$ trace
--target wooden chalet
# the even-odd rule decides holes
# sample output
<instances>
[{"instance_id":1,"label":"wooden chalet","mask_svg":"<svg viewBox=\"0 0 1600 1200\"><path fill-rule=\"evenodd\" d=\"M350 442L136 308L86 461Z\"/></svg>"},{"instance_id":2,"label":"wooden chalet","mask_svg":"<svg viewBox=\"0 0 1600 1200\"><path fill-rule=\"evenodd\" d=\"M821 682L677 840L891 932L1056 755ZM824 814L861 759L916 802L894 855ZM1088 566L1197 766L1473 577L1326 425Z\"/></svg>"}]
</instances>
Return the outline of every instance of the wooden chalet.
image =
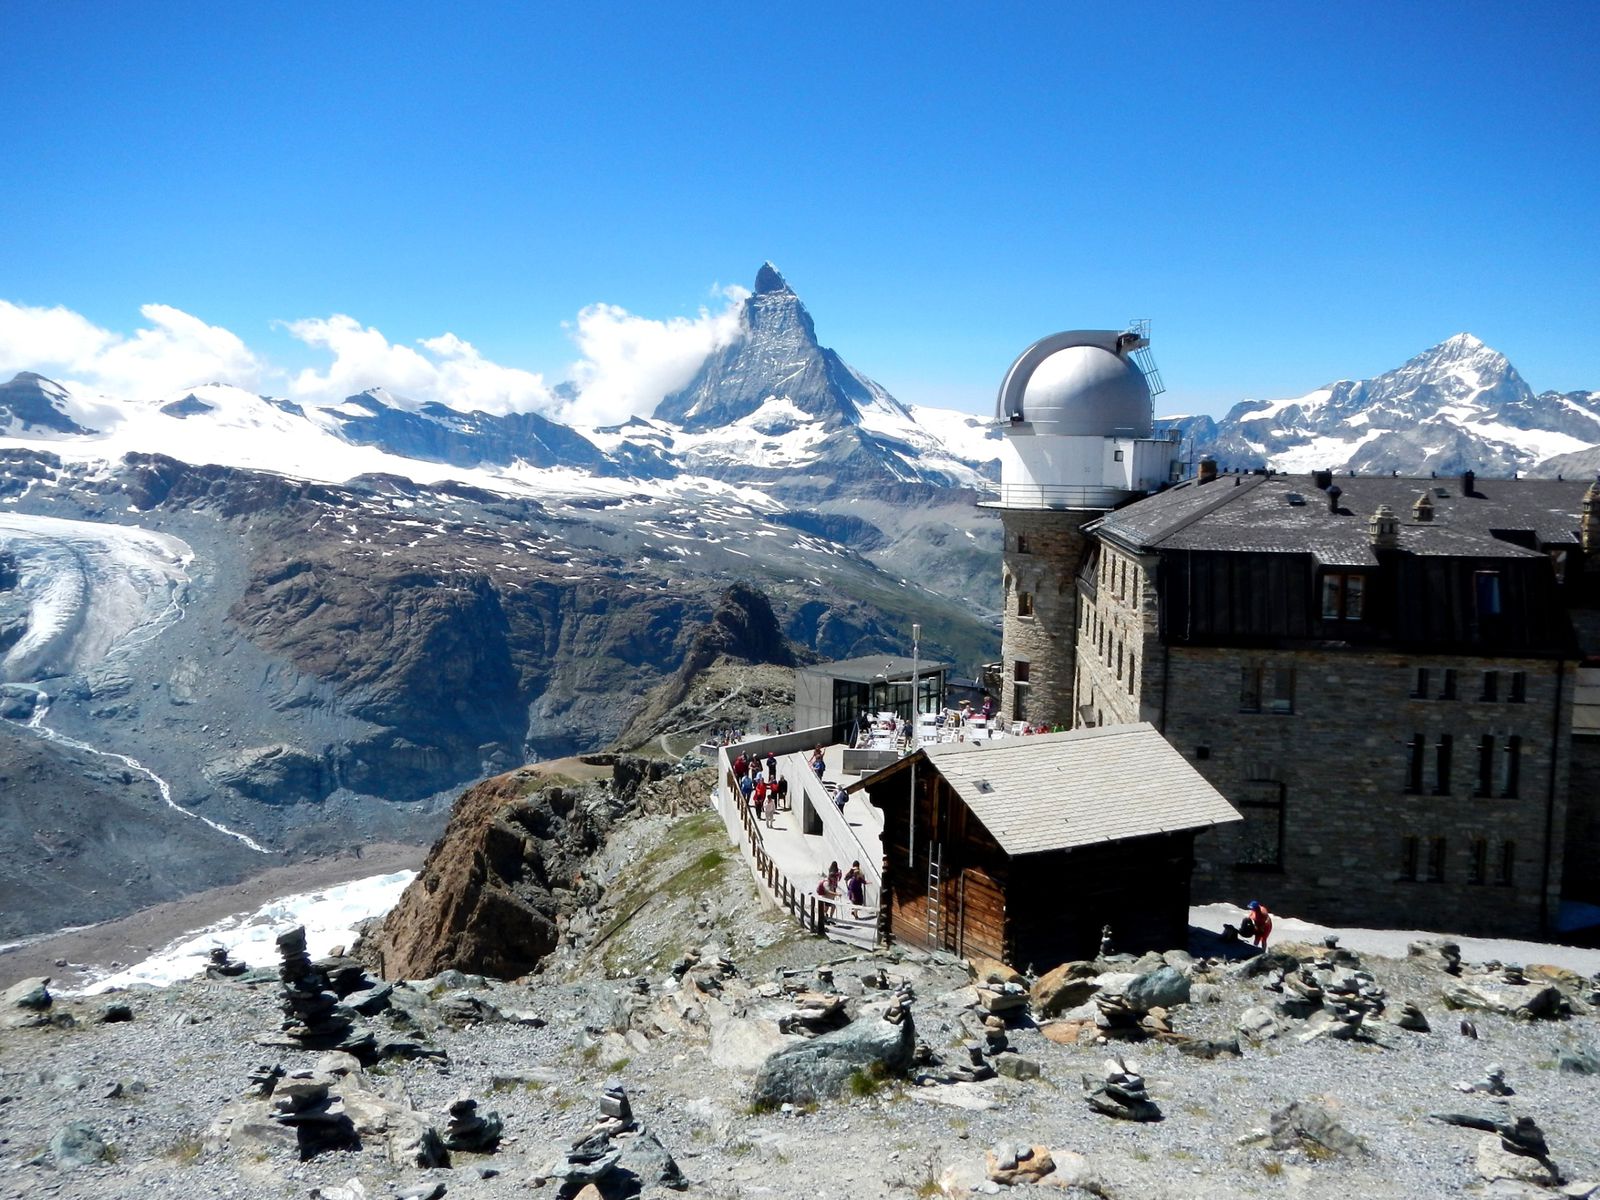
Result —
<instances>
[{"instance_id":1,"label":"wooden chalet","mask_svg":"<svg viewBox=\"0 0 1600 1200\"><path fill-rule=\"evenodd\" d=\"M911 945L969 956L984 955L1039 969L1096 955L1104 925L1111 925L1118 950L1163 949L1186 946L1194 837L1212 826L1240 820L1240 815L1150 724L1141 723L1038 736L928 746L852 785L884 813L882 918L890 937Z\"/></svg>"}]
</instances>

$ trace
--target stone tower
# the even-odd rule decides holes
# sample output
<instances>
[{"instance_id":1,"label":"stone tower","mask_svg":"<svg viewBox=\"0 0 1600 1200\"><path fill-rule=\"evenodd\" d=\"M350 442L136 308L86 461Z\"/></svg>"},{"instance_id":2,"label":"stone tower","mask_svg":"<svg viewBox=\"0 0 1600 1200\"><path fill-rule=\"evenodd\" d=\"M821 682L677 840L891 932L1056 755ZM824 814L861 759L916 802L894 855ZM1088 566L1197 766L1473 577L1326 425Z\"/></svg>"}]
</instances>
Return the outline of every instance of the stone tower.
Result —
<instances>
[{"instance_id":1,"label":"stone tower","mask_svg":"<svg viewBox=\"0 0 1600 1200\"><path fill-rule=\"evenodd\" d=\"M995 417L1003 435L999 508L1003 525L1003 683L1000 712L1005 719L1071 727L1077 626L1077 577L1088 543L1082 527L1105 512L1159 488L1177 474L1177 440L1153 438L1152 392L1145 372L1131 356L1148 345L1147 337L1132 331L1081 330L1058 333L1034 343L1014 361L1000 388Z\"/></svg>"}]
</instances>

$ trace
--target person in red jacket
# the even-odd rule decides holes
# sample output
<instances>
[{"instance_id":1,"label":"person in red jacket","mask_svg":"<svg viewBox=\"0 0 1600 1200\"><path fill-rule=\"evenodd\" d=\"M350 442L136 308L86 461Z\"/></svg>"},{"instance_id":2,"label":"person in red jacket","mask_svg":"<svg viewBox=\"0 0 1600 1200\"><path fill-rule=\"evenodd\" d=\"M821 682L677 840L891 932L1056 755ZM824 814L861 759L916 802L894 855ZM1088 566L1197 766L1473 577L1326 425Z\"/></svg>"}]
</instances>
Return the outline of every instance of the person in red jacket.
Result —
<instances>
[{"instance_id":1,"label":"person in red jacket","mask_svg":"<svg viewBox=\"0 0 1600 1200\"><path fill-rule=\"evenodd\" d=\"M1264 952L1272 927L1272 918L1267 908L1257 900L1251 900L1248 905L1249 915L1247 919L1251 925L1251 935L1256 946Z\"/></svg>"}]
</instances>

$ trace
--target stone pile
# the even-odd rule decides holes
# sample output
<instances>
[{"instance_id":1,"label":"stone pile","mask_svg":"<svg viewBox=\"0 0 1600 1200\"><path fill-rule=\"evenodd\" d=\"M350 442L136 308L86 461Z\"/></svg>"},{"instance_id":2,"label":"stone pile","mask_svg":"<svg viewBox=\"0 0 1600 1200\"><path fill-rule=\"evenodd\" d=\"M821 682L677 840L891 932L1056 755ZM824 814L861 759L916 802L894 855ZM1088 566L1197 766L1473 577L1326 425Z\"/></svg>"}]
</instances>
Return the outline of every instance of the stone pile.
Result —
<instances>
[{"instance_id":1,"label":"stone pile","mask_svg":"<svg viewBox=\"0 0 1600 1200\"><path fill-rule=\"evenodd\" d=\"M236 978L246 973L248 969L248 964L232 960L226 946L218 945L209 950L209 960L204 969L204 976L209 979L217 979Z\"/></svg>"},{"instance_id":2,"label":"stone pile","mask_svg":"<svg viewBox=\"0 0 1600 1200\"><path fill-rule=\"evenodd\" d=\"M1051 1152L1043 1146L1017 1146L1008 1142L1000 1142L986 1152L986 1173L991 1182L1007 1186L1036 1182L1055 1171L1055 1163Z\"/></svg>"},{"instance_id":3,"label":"stone pile","mask_svg":"<svg viewBox=\"0 0 1600 1200\"><path fill-rule=\"evenodd\" d=\"M281 1006L285 1015L281 1035L263 1035L257 1039L259 1044L288 1046L311 1050L339 1049L355 1055L364 1062L375 1061L375 1037L369 1031L356 1031L350 1010L342 1007L336 994L328 988L326 976L312 962L307 952L304 927L296 927L278 936L276 943L282 959L278 975L282 983Z\"/></svg>"},{"instance_id":4,"label":"stone pile","mask_svg":"<svg viewBox=\"0 0 1600 1200\"><path fill-rule=\"evenodd\" d=\"M1091 1090L1089 1080L1085 1078L1086 1100L1093 1111L1115 1118L1140 1122L1158 1121L1163 1117L1158 1106L1149 1097L1143 1077L1136 1068L1119 1057L1105 1061L1105 1079Z\"/></svg>"},{"instance_id":5,"label":"stone pile","mask_svg":"<svg viewBox=\"0 0 1600 1200\"><path fill-rule=\"evenodd\" d=\"M1409 943L1407 950L1408 957L1422 959L1448 974L1459 975L1461 971L1461 956L1459 944L1449 941L1429 939Z\"/></svg>"},{"instance_id":6,"label":"stone pile","mask_svg":"<svg viewBox=\"0 0 1600 1200\"><path fill-rule=\"evenodd\" d=\"M357 1143L354 1126L346 1112L341 1098L331 1093L332 1080L305 1072L298 1072L278 1081L268 1096L268 1119L290 1131L303 1161L325 1151L351 1148Z\"/></svg>"},{"instance_id":7,"label":"stone pile","mask_svg":"<svg viewBox=\"0 0 1600 1200\"><path fill-rule=\"evenodd\" d=\"M1481 1131L1488 1135L1480 1139L1477 1149L1476 1164L1479 1175L1487 1181L1507 1180L1543 1186L1555 1185L1562 1181L1562 1173L1551 1159L1543 1131L1532 1117L1524 1115L1512 1121L1496 1120L1467 1114L1437 1113L1431 1116L1442 1123Z\"/></svg>"},{"instance_id":8,"label":"stone pile","mask_svg":"<svg viewBox=\"0 0 1600 1200\"><path fill-rule=\"evenodd\" d=\"M572 1142L564 1158L550 1166L542 1175L559 1181L558 1198L569 1200L590 1186L606 1197L637 1197L645 1188L663 1187L681 1191L689 1185L677 1165L656 1136L634 1119L629 1099L621 1085L611 1085L601 1094L598 1121ZM542 1185L543 1179L536 1177L535 1186Z\"/></svg>"},{"instance_id":9,"label":"stone pile","mask_svg":"<svg viewBox=\"0 0 1600 1200\"><path fill-rule=\"evenodd\" d=\"M491 1112L484 1116L477 1115L478 1102L463 1091L449 1106L449 1118L443 1141L447 1150L481 1153L492 1153L496 1148L501 1138L503 1122L498 1112Z\"/></svg>"},{"instance_id":10,"label":"stone pile","mask_svg":"<svg viewBox=\"0 0 1600 1200\"><path fill-rule=\"evenodd\" d=\"M849 1022L844 996L838 993L805 991L791 997L796 1006L794 1010L779 1017L778 1026L781 1033L815 1036L843 1027Z\"/></svg>"},{"instance_id":11,"label":"stone pile","mask_svg":"<svg viewBox=\"0 0 1600 1200\"><path fill-rule=\"evenodd\" d=\"M1515 1094L1514 1090L1505 1082L1505 1069L1497 1063L1487 1068L1484 1079L1471 1082L1459 1081L1454 1084L1457 1090L1467 1093L1481 1093L1494 1097L1507 1097Z\"/></svg>"},{"instance_id":12,"label":"stone pile","mask_svg":"<svg viewBox=\"0 0 1600 1200\"><path fill-rule=\"evenodd\" d=\"M430 1167L448 1164L448 1155L429 1116L371 1091L361 1071L301 1071L285 1076L281 1067L254 1067L242 1097L224 1106L208 1129L204 1143L212 1151L230 1150L259 1155L288 1150L304 1160L328 1150L373 1150L395 1165Z\"/></svg>"}]
</instances>

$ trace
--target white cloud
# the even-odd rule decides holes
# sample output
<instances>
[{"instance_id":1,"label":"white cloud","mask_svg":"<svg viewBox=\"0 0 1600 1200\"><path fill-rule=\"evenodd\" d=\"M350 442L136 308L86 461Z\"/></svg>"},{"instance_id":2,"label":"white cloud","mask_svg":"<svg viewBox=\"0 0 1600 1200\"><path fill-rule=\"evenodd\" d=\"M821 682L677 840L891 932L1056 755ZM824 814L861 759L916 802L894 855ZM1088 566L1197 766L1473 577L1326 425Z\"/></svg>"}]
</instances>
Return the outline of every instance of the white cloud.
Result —
<instances>
[{"instance_id":1,"label":"white cloud","mask_svg":"<svg viewBox=\"0 0 1600 1200\"><path fill-rule=\"evenodd\" d=\"M637 316L618 306L601 303L584 308L568 331L583 356L569 371L580 397L561 417L585 425L615 424L633 415L647 415L664 396L688 383L708 355L736 340L742 329L743 300L750 294L742 288L730 287L720 291L726 304L715 314L702 306L696 318L675 318L663 321Z\"/></svg>"},{"instance_id":2,"label":"white cloud","mask_svg":"<svg viewBox=\"0 0 1600 1200\"><path fill-rule=\"evenodd\" d=\"M23 306L0 300L0 375L26 370L75 381L118 398L149 399L204 382L219 381L254 387L268 374L263 364L236 335L165 304L146 304L139 310L148 324L128 337L100 328L79 314L62 307L43 308Z\"/></svg>"},{"instance_id":3,"label":"white cloud","mask_svg":"<svg viewBox=\"0 0 1600 1200\"><path fill-rule=\"evenodd\" d=\"M586 425L611 424L651 412L663 396L687 383L707 356L740 336L744 288L713 289L723 303L715 312L703 306L695 317L654 320L603 302L584 307L566 328L581 356L568 371L578 398L574 401L552 393L541 374L491 361L467 340L448 332L407 345L391 342L381 331L345 314L285 321L281 326L301 343L328 356L325 364L290 372L265 361L230 331L167 305L146 304L140 310L146 324L128 335L106 330L66 307L33 308L0 300L0 379L19 370L31 370L120 399L165 399L189 387L214 380L259 391L277 390L311 403L332 403L369 388L383 388L399 399L440 402L461 410L538 411L557 420Z\"/></svg>"}]
</instances>

